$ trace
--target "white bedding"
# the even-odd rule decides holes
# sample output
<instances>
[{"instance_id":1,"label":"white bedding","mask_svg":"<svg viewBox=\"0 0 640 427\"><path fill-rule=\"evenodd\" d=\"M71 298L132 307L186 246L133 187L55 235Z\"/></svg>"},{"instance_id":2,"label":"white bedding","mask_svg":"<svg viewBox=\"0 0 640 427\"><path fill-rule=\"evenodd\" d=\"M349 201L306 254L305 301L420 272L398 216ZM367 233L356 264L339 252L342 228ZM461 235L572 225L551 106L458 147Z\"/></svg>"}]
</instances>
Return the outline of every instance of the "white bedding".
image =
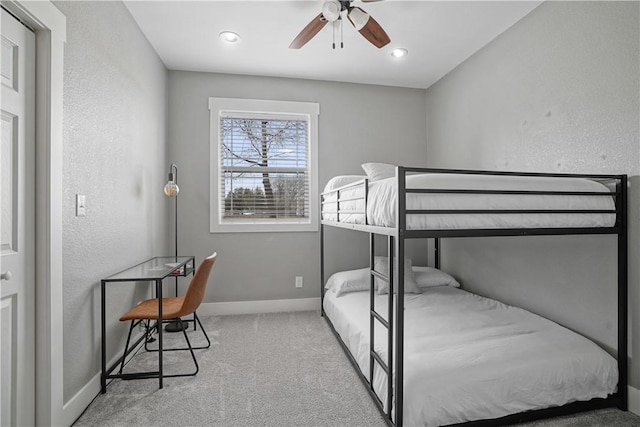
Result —
<instances>
[{"instance_id":1,"label":"white bedding","mask_svg":"<svg viewBox=\"0 0 640 427\"><path fill-rule=\"evenodd\" d=\"M404 420L406 426L436 426L481 419L492 419L515 413L599 397L603 398L615 391L618 378L617 364L615 359L591 341L557 324L524 310L447 286L427 288L423 293L405 297ZM337 298L333 292L326 292L324 300L325 312L356 360L365 376L369 378L369 292L352 292ZM373 385L382 402L386 402L386 375L379 369L375 369ZM377 325L375 338L376 350L386 361L386 329ZM386 313L387 295L376 295L376 308L382 314Z\"/></svg>"},{"instance_id":2,"label":"white bedding","mask_svg":"<svg viewBox=\"0 0 640 427\"><path fill-rule=\"evenodd\" d=\"M615 223L615 214L588 213L588 214L434 214L407 216L407 229L415 230L438 229L532 228L595 227L612 227ZM430 194L409 194L407 198L407 209L419 210L432 209L568 209L615 210L615 205L612 197L598 196L506 195ZM528 177L451 174L418 174L407 176L406 188L509 190L609 192L608 188L602 184L592 180L573 178ZM397 191L397 181L394 177L370 183L366 215L369 225L389 227L395 226ZM364 200L341 202L341 209L364 212ZM340 214L340 222L364 224L364 214ZM336 221L336 204L331 202L323 208L323 220ZM342 192L341 197L363 196L364 188L360 186ZM335 200L335 194L324 199Z\"/></svg>"}]
</instances>

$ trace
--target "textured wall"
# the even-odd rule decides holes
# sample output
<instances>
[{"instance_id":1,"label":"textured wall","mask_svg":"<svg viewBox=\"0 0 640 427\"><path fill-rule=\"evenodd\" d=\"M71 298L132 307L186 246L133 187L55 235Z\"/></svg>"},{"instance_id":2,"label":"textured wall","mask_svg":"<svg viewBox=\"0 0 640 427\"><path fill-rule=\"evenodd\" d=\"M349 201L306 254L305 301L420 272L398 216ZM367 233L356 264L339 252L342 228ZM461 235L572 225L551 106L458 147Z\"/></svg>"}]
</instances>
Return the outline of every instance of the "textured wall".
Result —
<instances>
[{"instance_id":1,"label":"textured wall","mask_svg":"<svg viewBox=\"0 0 640 427\"><path fill-rule=\"evenodd\" d=\"M166 251L168 247L168 203L162 192L167 170L166 155L167 70L121 2L55 2L67 19L67 42L65 47L64 68L63 272L64 288L64 402L68 401L100 371L100 279L132 264ZM124 329L116 319L141 298L144 285L140 285L137 296L126 285L116 286L108 291L110 357L121 349L118 339ZM86 194L87 217L75 217L75 193Z\"/></svg>"},{"instance_id":2,"label":"textured wall","mask_svg":"<svg viewBox=\"0 0 640 427\"><path fill-rule=\"evenodd\" d=\"M629 272L630 330L636 337L639 326L640 279L638 273L639 239L639 119L640 61L639 2L546 2L441 80L427 91L428 160L429 166L503 170L591 173L626 173L631 177L629 219ZM616 238L581 236L566 239L554 237L460 240L447 241L445 265L461 278L468 287L535 310L595 338L609 348L616 344ZM631 364L631 386L640 387L640 342L631 335L631 349L636 361Z\"/></svg>"},{"instance_id":3,"label":"textured wall","mask_svg":"<svg viewBox=\"0 0 640 427\"><path fill-rule=\"evenodd\" d=\"M360 164L366 161L382 161L419 166L426 166L425 90L301 80L171 71L169 75L169 159L179 165L180 203L179 222L181 250L201 258L216 250L219 255L214 278L205 302L244 301L317 297L319 293L319 232L271 233L226 233L210 234L209 229L209 119L208 100L209 96L316 102L320 104L319 127L319 180L321 189L334 174L362 174ZM367 235L352 232L328 230L328 271L367 265ZM294 278L297 274L304 276L304 288L294 288Z\"/></svg>"}]
</instances>

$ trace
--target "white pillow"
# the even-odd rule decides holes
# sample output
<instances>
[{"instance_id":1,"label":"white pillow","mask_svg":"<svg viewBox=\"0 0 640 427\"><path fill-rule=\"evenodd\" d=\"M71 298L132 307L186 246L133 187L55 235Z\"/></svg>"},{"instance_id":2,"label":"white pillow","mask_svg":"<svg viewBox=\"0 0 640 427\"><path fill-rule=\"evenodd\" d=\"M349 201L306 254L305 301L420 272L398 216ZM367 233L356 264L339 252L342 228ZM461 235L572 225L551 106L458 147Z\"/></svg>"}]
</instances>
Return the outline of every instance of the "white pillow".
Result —
<instances>
[{"instance_id":1,"label":"white pillow","mask_svg":"<svg viewBox=\"0 0 640 427\"><path fill-rule=\"evenodd\" d=\"M328 181L324 189L324 193L346 185L362 180L368 177L364 175L340 175L332 178Z\"/></svg>"},{"instance_id":2,"label":"white pillow","mask_svg":"<svg viewBox=\"0 0 640 427\"><path fill-rule=\"evenodd\" d=\"M411 259L405 257L404 268L404 289L405 293L420 293L423 291L418 287L412 267ZM374 260L374 269L380 273L388 277L389 276L388 261L387 257L376 256ZM378 294L389 294L389 283L375 277L375 281ZM397 287L394 282L394 289L397 289ZM396 273L395 277L397 277Z\"/></svg>"},{"instance_id":3,"label":"white pillow","mask_svg":"<svg viewBox=\"0 0 640 427\"><path fill-rule=\"evenodd\" d=\"M438 269L430 267L414 266L413 270L416 282L418 287L423 288L443 286L461 287L454 277Z\"/></svg>"},{"instance_id":4,"label":"white pillow","mask_svg":"<svg viewBox=\"0 0 640 427\"><path fill-rule=\"evenodd\" d=\"M395 176L396 166L391 164L383 163L378 163L370 162L368 163L363 163L361 166L363 170L364 170L371 183L377 181Z\"/></svg>"},{"instance_id":5,"label":"white pillow","mask_svg":"<svg viewBox=\"0 0 640 427\"><path fill-rule=\"evenodd\" d=\"M336 293L336 297L338 297L345 293L357 291L370 290L370 272L369 268L362 268L362 269L343 271L335 273L329 278L325 287Z\"/></svg>"}]
</instances>

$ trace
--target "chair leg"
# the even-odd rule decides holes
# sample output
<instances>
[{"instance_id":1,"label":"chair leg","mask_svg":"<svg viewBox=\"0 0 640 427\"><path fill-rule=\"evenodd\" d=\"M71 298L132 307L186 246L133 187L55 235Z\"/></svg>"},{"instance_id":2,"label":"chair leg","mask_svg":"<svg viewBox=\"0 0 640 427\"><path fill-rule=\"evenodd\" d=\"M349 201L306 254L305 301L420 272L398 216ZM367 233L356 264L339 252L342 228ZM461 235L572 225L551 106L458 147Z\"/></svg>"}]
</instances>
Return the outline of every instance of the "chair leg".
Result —
<instances>
[{"instance_id":1,"label":"chair leg","mask_svg":"<svg viewBox=\"0 0 640 427\"><path fill-rule=\"evenodd\" d=\"M153 336L154 331L157 327L157 322L152 327L151 320L147 320L146 322L142 321L145 326L145 339L144 343L145 351L156 351L158 350L150 349L148 346L149 343L152 343L156 341L156 340Z\"/></svg>"},{"instance_id":2,"label":"chair leg","mask_svg":"<svg viewBox=\"0 0 640 427\"><path fill-rule=\"evenodd\" d=\"M194 347L194 349L205 349L210 348L211 343L207 333L206 332L206 331L202 325L199 318L196 313L196 312L193 313L194 317L194 331L195 329L196 321L198 325L199 324L205 338L208 344L206 346L202 347Z\"/></svg>"},{"instance_id":3,"label":"chair leg","mask_svg":"<svg viewBox=\"0 0 640 427\"><path fill-rule=\"evenodd\" d=\"M132 319L130 326L122 358L118 375L124 380L148 378L157 378L158 372L147 372L127 374L123 374L123 370L130 343L132 332L136 325L143 323L145 327L144 340L144 346L146 351L159 351L159 349L149 349L147 344L150 340L148 339L158 326L157 322L152 326L150 321L145 322L141 320L136 321ZM180 329L182 332L188 347L181 349L163 349L163 351L180 350L189 350L195 367L195 372L184 374L162 374L162 378L194 376L199 372L199 367L195 353L188 336L182 320L179 317L177 320L180 324ZM211 344L201 323L199 324L202 329L209 344ZM200 347L202 348L209 348L208 347Z\"/></svg>"},{"instance_id":4,"label":"chair leg","mask_svg":"<svg viewBox=\"0 0 640 427\"><path fill-rule=\"evenodd\" d=\"M194 312L194 326L196 322L199 324L207 342L207 346L197 347L193 347L189 339L187 332L183 326L183 320L179 318L177 320L180 324L181 330L187 344L187 348L177 348L163 349L163 351L170 351L189 350L195 366L195 371L187 374L163 374L163 378L194 376L199 372L199 367L194 350L199 349L205 349L210 347L211 343L209 338L198 316ZM157 323L152 326L150 320L148 323L144 323L146 328L145 335L147 336L152 333L155 328L159 326ZM128 347L131 334L135 325L132 320L126 347ZM145 350L152 352L159 351L159 349L152 349L147 347L147 340L145 336ZM122 368L124 365L124 357L123 359L123 363L120 369L120 374L122 374ZM122 378L126 380L131 378ZM132 374L135 375L142 375L140 374ZM157 373L151 373L155 375ZM126 353L127 348L125 348Z\"/></svg>"},{"instance_id":5,"label":"chair leg","mask_svg":"<svg viewBox=\"0 0 640 427\"><path fill-rule=\"evenodd\" d=\"M189 350L193 361L195 366L195 371L191 373L185 374L164 374L163 377L166 378L178 377L195 376L199 371L199 366L197 360L186 331L183 327L181 330L183 334L188 346L185 350ZM181 319L176 320L181 324L180 327L184 326ZM171 350L179 350L177 349L168 349ZM157 349L153 351L158 351ZM165 351L167 350L162 350Z\"/></svg>"},{"instance_id":6,"label":"chair leg","mask_svg":"<svg viewBox=\"0 0 640 427\"><path fill-rule=\"evenodd\" d=\"M130 326L127 339L126 342L125 347L122 358L119 374L122 374L128 349L130 342L131 335L134 327L134 320L131 320Z\"/></svg>"},{"instance_id":7,"label":"chair leg","mask_svg":"<svg viewBox=\"0 0 640 427\"><path fill-rule=\"evenodd\" d=\"M199 371L199 366L194 352L187 334L182 321L183 320L179 319L180 326L192 357L194 363L196 368L195 372L191 375L196 375Z\"/></svg>"}]
</instances>

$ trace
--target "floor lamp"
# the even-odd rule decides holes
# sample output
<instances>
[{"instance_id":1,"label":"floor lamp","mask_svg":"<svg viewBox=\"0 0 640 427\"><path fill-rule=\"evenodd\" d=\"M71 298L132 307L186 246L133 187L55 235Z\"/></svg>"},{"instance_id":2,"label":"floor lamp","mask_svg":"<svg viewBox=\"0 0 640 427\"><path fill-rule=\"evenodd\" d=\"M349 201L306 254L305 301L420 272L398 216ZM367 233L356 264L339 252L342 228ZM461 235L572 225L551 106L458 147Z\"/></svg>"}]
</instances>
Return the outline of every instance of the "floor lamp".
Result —
<instances>
[{"instance_id":1,"label":"floor lamp","mask_svg":"<svg viewBox=\"0 0 640 427\"><path fill-rule=\"evenodd\" d=\"M164 187L164 191L165 195L171 198L175 198L175 213L174 217L175 223L174 222L175 242L174 246L175 250L175 256L178 257L178 198L179 188L177 184L177 175L178 170L177 165L171 163L168 175L168 181ZM183 330L181 323L176 320L173 320L168 323L164 329L168 332L178 332ZM178 275L175 278L175 296L178 297ZM188 329L188 322L182 322L185 330Z\"/></svg>"}]
</instances>

